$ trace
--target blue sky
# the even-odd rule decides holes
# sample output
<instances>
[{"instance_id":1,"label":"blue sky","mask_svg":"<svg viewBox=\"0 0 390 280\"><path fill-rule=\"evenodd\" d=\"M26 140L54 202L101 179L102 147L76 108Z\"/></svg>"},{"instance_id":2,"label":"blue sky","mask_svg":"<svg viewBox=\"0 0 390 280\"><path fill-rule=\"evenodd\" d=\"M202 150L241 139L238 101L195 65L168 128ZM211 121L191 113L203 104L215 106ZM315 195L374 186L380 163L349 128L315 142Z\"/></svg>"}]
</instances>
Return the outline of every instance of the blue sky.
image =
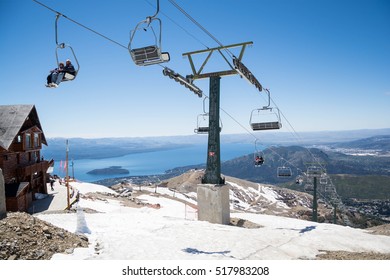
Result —
<instances>
[{"instance_id":1,"label":"blue sky","mask_svg":"<svg viewBox=\"0 0 390 280\"><path fill-rule=\"evenodd\" d=\"M288 0L255 0L193 1L175 0L179 5L221 42L225 45L253 41L253 45L246 50L242 60L264 87L270 89L273 100L284 115L282 131L306 131L345 130L390 127L390 1L370 0ZM131 59L128 50L97 35L62 17L59 22L58 32L59 41L72 45L80 64L80 73L75 81L63 83L56 90L44 87L48 71L56 65L55 52L54 13L31 0L0 0L0 52L2 64L0 79L0 104L35 104L46 136L51 137L131 137L177 135L191 135L196 125L197 115L203 112L203 100L182 86L162 74L162 67L157 65L145 67L136 66ZM46 5L74 20L126 46L129 42L130 32L138 22L155 13L154 0L71 1L40 0ZM162 37L162 49L170 53L171 61L165 65L184 76L191 73L190 65L183 53L218 46L215 42L181 13L167 0L160 0L160 18L163 22ZM250 112L266 104L265 96L244 80L235 75L221 78L221 107L235 119L233 120L222 111L223 133L248 133ZM218 56L213 55L205 70L229 70L228 65ZM196 84L208 95L208 80L197 80ZM66 53L61 53L61 60L72 57ZM231 49L237 55L240 49Z\"/></svg>"}]
</instances>

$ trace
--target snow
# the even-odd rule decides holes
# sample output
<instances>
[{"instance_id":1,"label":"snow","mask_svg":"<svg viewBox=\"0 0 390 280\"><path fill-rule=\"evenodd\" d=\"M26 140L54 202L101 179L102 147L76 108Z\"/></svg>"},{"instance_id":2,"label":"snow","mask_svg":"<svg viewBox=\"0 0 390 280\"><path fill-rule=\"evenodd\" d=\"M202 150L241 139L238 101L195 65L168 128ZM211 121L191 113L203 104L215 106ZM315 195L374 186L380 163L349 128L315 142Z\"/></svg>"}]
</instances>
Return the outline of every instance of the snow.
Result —
<instances>
[{"instance_id":1,"label":"snow","mask_svg":"<svg viewBox=\"0 0 390 280\"><path fill-rule=\"evenodd\" d=\"M257 260L273 260L312 259L323 250L341 250L355 252L370 251L382 253L390 253L390 237L372 235L363 230L330 224L323 224L289 218L267 215L244 213L231 213L231 216L251 221L263 227L252 229L216 224L186 218L186 210L189 206L181 201L174 200L164 196L157 196L151 188L151 193L142 195L137 198L144 202L161 205L159 209L148 207L137 208L127 207L112 199L103 200L80 199L77 213L69 214L38 214L37 217L72 232L82 232L87 235L91 243L88 249L78 248L73 255L55 254L53 260L64 259L151 259L162 260L185 259L203 259L218 260L222 259ZM109 188L89 183L76 183L71 185L81 193L96 192L116 193ZM258 187L257 195L266 196L277 203L274 193L265 187ZM86 213L83 209L89 208L95 210L99 213ZM158 193L168 194L168 190L159 188ZM98 243L99 250L93 250Z\"/></svg>"},{"instance_id":2,"label":"snow","mask_svg":"<svg viewBox=\"0 0 390 280\"><path fill-rule=\"evenodd\" d=\"M322 250L338 251L390 253L390 237L370 234L364 230L330 224L323 224L283 217L268 215L248 213L231 213L231 217L249 220L262 226L258 228L245 228L227 225L214 224L196 219L196 215L188 215L189 212L197 214L195 209L186 204L195 201L175 192L175 197L186 199L181 201L171 199L173 192L159 187L155 195L155 188L150 188L150 193L146 192L137 198L152 205L160 204L160 208L146 207L137 208L127 207L112 199L102 200L81 198L78 204L76 213L52 214L36 214L37 217L72 232L83 233L88 237L90 244L89 248L76 248L72 254L55 254L51 260L156 260L205 261L238 260L242 261L259 260L307 260L314 259ZM89 183L75 183L71 185L81 193L96 192L116 193L109 188ZM276 194L266 187L259 187L259 191L252 189L250 195L266 196L273 201ZM82 210L87 208L94 209L98 213L91 213Z\"/></svg>"}]
</instances>

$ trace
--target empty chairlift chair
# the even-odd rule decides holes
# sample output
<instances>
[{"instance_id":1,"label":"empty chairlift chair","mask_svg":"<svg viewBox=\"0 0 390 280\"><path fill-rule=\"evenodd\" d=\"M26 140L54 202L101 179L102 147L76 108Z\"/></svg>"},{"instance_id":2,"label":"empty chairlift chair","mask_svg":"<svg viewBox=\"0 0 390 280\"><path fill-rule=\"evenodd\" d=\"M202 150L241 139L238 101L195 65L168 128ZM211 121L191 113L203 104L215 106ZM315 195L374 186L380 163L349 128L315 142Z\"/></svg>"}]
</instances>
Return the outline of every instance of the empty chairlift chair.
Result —
<instances>
[{"instance_id":1,"label":"empty chairlift chair","mask_svg":"<svg viewBox=\"0 0 390 280\"><path fill-rule=\"evenodd\" d=\"M162 24L160 19L156 17L159 11L159 1L157 1L157 10L155 15L147 17L146 19L140 22L136 25L135 29L131 31L130 40L128 47L129 52L135 64L139 66L145 66L167 62L170 60L170 56L168 52L161 52L161 36ZM135 36L140 29L146 32L152 33L154 38L154 42L145 46L138 47L134 47L135 39L139 34ZM156 23L156 27L158 30L158 36L153 27L153 23Z\"/></svg>"},{"instance_id":2,"label":"empty chairlift chair","mask_svg":"<svg viewBox=\"0 0 390 280\"><path fill-rule=\"evenodd\" d=\"M209 131L209 117L208 113L204 113L206 114L202 114L198 115L197 120L197 126L194 130L195 133L198 134L207 134Z\"/></svg>"},{"instance_id":3,"label":"empty chairlift chair","mask_svg":"<svg viewBox=\"0 0 390 280\"><path fill-rule=\"evenodd\" d=\"M320 177L322 174L322 168L320 166L316 166L312 165L314 166L308 166L307 171L306 173L308 177Z\"/></svg>"},{"instance_id":4,"label":"empty chairlift chair","mask_svg":"<svg viewBox=\"0 0 390 280\"><path fill-rule=\"evenodd\" d=\"M263 130L267 130L280 129L282 126L280 116L280 112L278 108L274 108L270 107L270 93L268 89L265 89L268 95L268 105L261 108L252 110L250 118L250 125L253 131Z\"/></svg>"},{"instance_id":5,"label":"empty chairlift chair","mask_svg":"<svg viewBox=\"0 0 390 280\"><path fill-rule=\"evenodd\" d=\"M308 192L313 192L314 190L314 185L311 183L306 183L304 186L304 190Z\"/></svg>"},{"instance_id":6,"label":"empty chairlift chair","mask_svg":"<svg viewBox=\"0 0 390 280\"><path fill-rule=\"evenodd\" d=\"M209 127L209 114L210 113L206 112L206 106L205 101L206 103L206 96L203 100L203 114L199 114L197 117L197 125L194 131L197 134L208 134L210 130ZM220 118L220 123L219 130L221 133L222 127L222 122Z\"/></svg>"},{"instance_id":7,"label":"empty chairlift chair","mask_svg":"<svg viewBox=\"0 0 390 280\"><path fill-rule=\"evenodd\" d=\"M325 185L327 185L328 181L327 176L325 173L321 175L320 180L320 184Z\"/></svg>"},{"instance_id":8,"label":"empty chairlift chair","mask_svg":"<svg viewBox=\"0 0 390 280\"><path fill-rule=\"evenodd\" d=\"M209 114L207 113L202 114L198 115L197 120L197 125L194 131L197 134L208 134L210 130L209 127ZM220 119L220 124L219 129L220 133L222 130L222 123Z\"/></svg>"},{"instance_id":9,"label":"empty chairlift chair","mask_svg":"<svg viewBox=\"0 0 390 280\"><path fill-rule=\"evenodd\" d=\"M263 130L267 130L280 129L282 126L280 119L279 110L276 108L269 108L265 107L260 109L256 109L252 111L250 121L250 125L253 131Z\"/></svg>"},{"instance_id":10,"label":"empty chairlift chair","mask_svg":"<svg viewBox=\"0 0 390 280\"><path fill-rule=\"evenodd\" d=\"M277 170L277 177L282 178L288 178L292 177L292 171L290 167L289 167L281 166L283 167L278 167Z\"/></svg>"}]
</instances>

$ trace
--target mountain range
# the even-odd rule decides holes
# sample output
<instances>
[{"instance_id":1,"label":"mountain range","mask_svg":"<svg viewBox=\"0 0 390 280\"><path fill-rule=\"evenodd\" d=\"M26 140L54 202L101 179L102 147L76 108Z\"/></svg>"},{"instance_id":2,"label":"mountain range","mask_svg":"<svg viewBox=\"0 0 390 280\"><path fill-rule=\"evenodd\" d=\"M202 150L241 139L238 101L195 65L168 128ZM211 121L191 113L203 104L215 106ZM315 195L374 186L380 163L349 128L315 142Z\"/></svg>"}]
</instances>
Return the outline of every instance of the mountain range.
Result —
<instances>
[{"instance_id":1,"label":"mountain range","mask_svg":"<svg viewBox=\"0 0 390 280\"><path fill-rule=\"evenodd\" d=\"M73 159L96 159L117 157L129 154L160 150L165 150L189 146L199 144L207 145L207 135L181 135L177 136L138 137L118 138L113 137L107 138L72 138L68 139L71 153ZM286 132L257 133L256 137L260 139L263 146L266 147L276 145L298 145L302 146L317 145L324 145L335 148L343 143L348 146L351 141L358 141L365 138L373 137L379 135L390 135L390 128L384 129L361 130L345 131L302 132L299 135ZM44 146L42 151L45 158L52 158L56 160L63 159L66 148L66 138L51 138L47 137L48 146ZM254 143L253 136L249 134L221 134L221 144L228 143ZM351 144L359 146L359 142Z\"/></svg>"}]
</instances>

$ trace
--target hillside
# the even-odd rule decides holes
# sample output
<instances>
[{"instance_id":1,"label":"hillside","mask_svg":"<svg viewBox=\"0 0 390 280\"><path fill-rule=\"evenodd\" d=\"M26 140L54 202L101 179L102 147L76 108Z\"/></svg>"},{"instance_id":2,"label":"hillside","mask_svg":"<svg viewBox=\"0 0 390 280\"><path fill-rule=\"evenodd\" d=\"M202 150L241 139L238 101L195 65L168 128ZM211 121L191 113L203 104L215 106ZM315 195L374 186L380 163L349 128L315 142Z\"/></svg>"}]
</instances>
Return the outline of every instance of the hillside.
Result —
<instances>
[{"instance_id":1,"label":"hillside","mask_svg":"<svg viewBox=\"0 0 390 280\"><path fill-rule=\"evenodd\" d=\"M329 174L343 174L366 175L389 175L390 157L364 156L359 156L347 155L339 152L325 151L315 148L306 148L298 146L282 146L265 149L263 155L265 160L264 164L259 168L254 168L254 158L253 154L244 156L227 161L222 164L222 172L228 175L245 179L256 182L263 182L277 184L286 182L285 178L278 178L276 172L277 168L284 165L289 167L293 170L293 175L292 179L306 171L308 165L313 164L313 157L317 159L324 166Z\"/></svg>"},{"instance_id":2,"label":"hillside","mask_svg":"<svg viewBox=\"0 0 390 280\"><path fill-rule=\"evenodd\" d=\"M390 154L390 135L379 135L375 136L346 142L332 144L330 148L337 149L341 148L346 149L343 151L347 151L353 152L354 149L356 155L356 150L360 151L367 152L382 154Z\"/></svg>"}]
</instances>

